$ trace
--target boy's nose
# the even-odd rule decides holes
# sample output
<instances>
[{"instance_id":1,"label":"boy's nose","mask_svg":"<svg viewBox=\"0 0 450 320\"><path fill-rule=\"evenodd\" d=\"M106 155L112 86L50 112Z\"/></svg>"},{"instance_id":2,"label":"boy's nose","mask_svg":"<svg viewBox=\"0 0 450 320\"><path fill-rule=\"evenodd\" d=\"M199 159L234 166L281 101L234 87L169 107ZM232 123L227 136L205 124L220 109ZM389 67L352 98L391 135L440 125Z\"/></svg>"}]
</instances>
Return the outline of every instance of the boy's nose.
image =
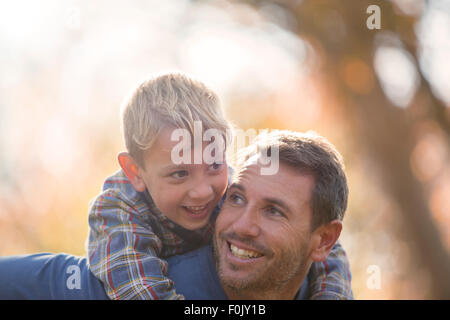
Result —
<instances>
[{"instance_id":1,"label":"boy's nose","mask_svg":"<svg viewBox=\"0 0 450 320\"><path fill-rule=\"evenodd\" d=\"M214 193L212 186L209 184L204 183L200 183L195 186L189 191L189 196L191 199L206 200L210 200L211 197Z\"/></svg>"}]
</instances>

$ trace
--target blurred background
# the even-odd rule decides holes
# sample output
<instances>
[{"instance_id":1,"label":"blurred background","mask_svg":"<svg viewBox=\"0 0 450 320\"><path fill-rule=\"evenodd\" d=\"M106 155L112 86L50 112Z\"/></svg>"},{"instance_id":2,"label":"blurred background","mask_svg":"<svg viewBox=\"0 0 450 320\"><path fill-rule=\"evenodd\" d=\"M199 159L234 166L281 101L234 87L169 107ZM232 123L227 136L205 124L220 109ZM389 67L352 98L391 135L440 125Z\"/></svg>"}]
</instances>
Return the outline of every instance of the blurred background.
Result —
<instances>
[{"instance_id":1,"label":"blurred background","mask_svg":"<svg viewBox=\"0 0 450 320\"><path fill-rule=\"evenodd\" d=\"M190 1L186 0L144 1L50 1L0 1L0 255L40 252L65 252L82 255L88 230L88 202L99 193L104 178L118 169L116 156L124 147L120 131L119 110L121 102L135 84L151 73L178 69L197 77L216 90L220 96L229 119L239 128L313 130L328 138L344 156L349 180L350 197L341 240L351 262L355 299L450 299L450 135L450 1L444 0L357 0ZM377 5L379 10L367 10L370 5Z\"/></svg>"}]
</instances>

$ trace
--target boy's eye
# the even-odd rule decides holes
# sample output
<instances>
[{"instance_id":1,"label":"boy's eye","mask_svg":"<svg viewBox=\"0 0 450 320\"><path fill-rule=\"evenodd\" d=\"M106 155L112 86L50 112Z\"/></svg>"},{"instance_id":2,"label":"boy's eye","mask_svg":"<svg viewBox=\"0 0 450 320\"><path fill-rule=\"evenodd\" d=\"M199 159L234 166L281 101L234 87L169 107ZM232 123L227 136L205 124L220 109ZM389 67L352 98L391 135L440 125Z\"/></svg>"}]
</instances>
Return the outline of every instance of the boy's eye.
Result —
<instances>
[{"instance_id":1,"label":"boy's eye","mask_svg":"<svg viewBox=\"0 0 450 320\"><path fill-rule=\"evenodd\" d=\"M185 170L181 170L174 172L169 176L173 177L177 179L181 179L187 176L188 174L189 173Z\"/></svg>"},{"instance_id":2,"label":"boy's eye","mask_svg":"<svg viewBox=\"0 0 450 320\"><path fill-rule=\"evenodd\" d=\"M210 165L210 169L214 171L216 171L222 168L223 164L217 163L212 163L214 164Z\"/></svg>"}]
</instances>

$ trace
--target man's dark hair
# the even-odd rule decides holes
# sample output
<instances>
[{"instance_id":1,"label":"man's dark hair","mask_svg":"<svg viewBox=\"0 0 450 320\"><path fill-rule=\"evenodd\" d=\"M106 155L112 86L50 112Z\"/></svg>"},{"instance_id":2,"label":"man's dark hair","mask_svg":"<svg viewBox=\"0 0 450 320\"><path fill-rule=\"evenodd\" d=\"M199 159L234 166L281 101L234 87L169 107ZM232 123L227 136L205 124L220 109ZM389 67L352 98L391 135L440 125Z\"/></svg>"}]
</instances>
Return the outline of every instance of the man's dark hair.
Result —
<instances>
[{"instance_id":1,"label":"man's dark hair","mask_svg":"<svg viewBox=\"0 0 450 320\"><path fill-rule=\"evenodd\" d=\"M287 165L305 174L311 174L314 178L314 187L312 192L311 201L312 218L311 225L313 231L319 226L330 222L336 219L342 220L347 207L348 195L348 187L342 157L333 145L324 138L313 132L303 133L285 130L276 130L269 133L260 134L253 143L241 151L238 157L238 172L240 166L243 166L246 160L259 153L266 154L270 157L274 148L278 148L279 163Z\"/></svg>"}]
</instances>

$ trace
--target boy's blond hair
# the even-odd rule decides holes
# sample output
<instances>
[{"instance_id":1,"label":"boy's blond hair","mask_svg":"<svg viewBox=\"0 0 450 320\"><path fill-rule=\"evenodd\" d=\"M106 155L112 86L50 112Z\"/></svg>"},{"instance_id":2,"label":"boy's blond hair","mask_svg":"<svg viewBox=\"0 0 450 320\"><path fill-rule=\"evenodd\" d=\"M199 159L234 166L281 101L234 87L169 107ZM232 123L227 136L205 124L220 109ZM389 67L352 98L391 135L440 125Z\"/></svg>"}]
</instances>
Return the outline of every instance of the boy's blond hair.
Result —
<instances>
[{"instance_id":1,"label":"boy's blond hair","mask_svg":"<svg viewBox=\"0 0 450 320\"><path fill-rule=\"evenodd\" d=\"M127 151L138 164L145 169L144 154L152 145L162 129L168 126L187 129L193 136L194 128L194 121L201 121L203 130L216 129L223 135L226 145L230 144L231 136L231 128L224 116L218 96L209 88L201 82L181 73L168 73L149 78L141 83L132 91L131 96L124 101L121 112L122 129Z\"/></svg>"}]
</instances>

